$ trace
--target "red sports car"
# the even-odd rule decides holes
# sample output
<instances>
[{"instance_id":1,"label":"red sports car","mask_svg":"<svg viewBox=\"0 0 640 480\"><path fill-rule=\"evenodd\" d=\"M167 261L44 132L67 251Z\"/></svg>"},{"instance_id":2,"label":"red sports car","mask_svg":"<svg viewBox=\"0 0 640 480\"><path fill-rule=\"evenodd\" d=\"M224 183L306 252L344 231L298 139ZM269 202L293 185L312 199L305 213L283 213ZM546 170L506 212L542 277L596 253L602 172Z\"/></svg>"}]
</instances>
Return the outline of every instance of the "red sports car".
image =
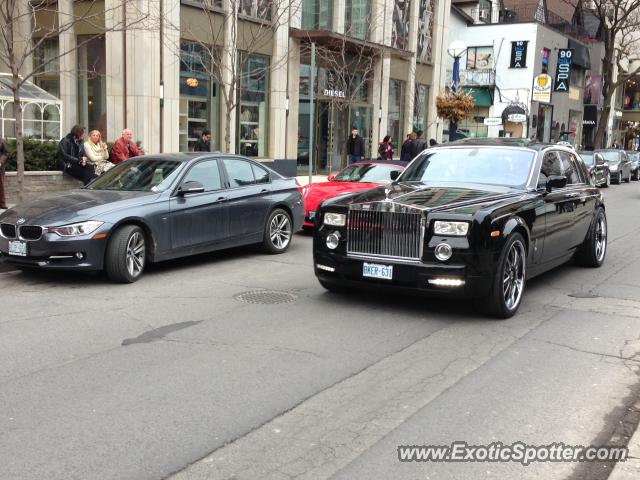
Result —
<instances>
[{"instance_id":1,"label":"red sports car","mask_svg":"<svg viewBox=\"0 0 640 480\"><path fill-rule=\"evenodd\" d=\"M353 163L335 175L329 175L326 182L313 183L303 187L302 191L305 209L304 227L310 227L314 225L313 221L318 205L325 200L346 193L374 188L392 181L391 172L397 172L396 177L405 167L408 162L380 161Z\"/></svg>"}]
</instances>

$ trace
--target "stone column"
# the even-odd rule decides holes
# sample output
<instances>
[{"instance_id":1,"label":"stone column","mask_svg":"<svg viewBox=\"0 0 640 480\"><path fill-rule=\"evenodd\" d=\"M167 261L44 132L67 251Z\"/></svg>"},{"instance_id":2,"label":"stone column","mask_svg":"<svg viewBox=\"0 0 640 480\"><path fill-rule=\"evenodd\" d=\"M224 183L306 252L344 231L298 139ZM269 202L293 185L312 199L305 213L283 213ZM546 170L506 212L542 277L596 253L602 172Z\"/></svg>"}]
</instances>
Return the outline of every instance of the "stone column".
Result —
<instances>
[{"instance_id":1,"label":"stone column","mask_svg":"<svg viewBox=\"0 0 640 480\"><path fill-rule=\"evenodd\" d=\"M408 60L409 66L406 81L404 108L403 140L407 132L413 131L413 118L415 105L415 95L416 83L415 79L416 73L417 44L419 12L419 1L416 0L410 3L409 22L408 50L413 54Z\"/></svg>"},{"instance_id":2,"label":"stone column","mask_svg":"<svg viewBox=\"0 0 640 480\"><path fill-rule=\"evenodd\" d=\"M179 152L179 144L180 80L180 9L174 1L162 0L164 4L164 13L165 19L163 33L163 71L164 93L164 105L162 112L164 124L163 145L164 152ZM219 132L213 132L217 136Z\"/></svg>"},{"instance_id":3,"label":"stone column","mask_svg":"<svg viewBox=\"0 0 640 480\"><path fill-rule=\"evenodd\" d=\"M333 7L333 31L340 33L345 33L346 4L345 0L334 0ZM324 1L330 1L328 0L321 0Z\"/></svg>"},{"instance_id":4,"label":"stone column","mask_svg":"<svg viewBox=\"0 0 640 480\"><path fill-rule=\"evenodd\" d=\"M14 48L18 59L23 57L31 46L33 28L31 15L29 14L30 8L28 0L21 0L16 2L16 10L18 21L14 28ZM22 75L27 75L32 72L33 60L31 55L27 55L20 73Z\"/></svg>"},{"instance_id":5,"label":"stone column","mask_svg":"<svg viewBox=\"0 0 640 480\"><path fill-rule=\"evenodd\" d=\"M448 28L451 5L451 0L443 0L436 3L436 7L432 46L434 71L433 76L433 84L429 91L428 117L427 124L431 126L428 129L428 135L425 134L425 138L430 138L441 139L444 125L444 120L437 118L436 102L436 98L441 91L443 91L447 83L446 73L446 69L448 62L448 55L447 51L448 43L455 39L449 39Z\"/></svg>"},{"instance_id":6,"label":"stone column","mask_svg":"<svg viewBox=\"0 0 640 480\"><path fill-rule=\"evenodd\" d=\"M225 11L224 15L229 15L233 17L224 23L225 32L221 66L223 83L228 95L235 96L236 92L228 92L237 67L233 66L236 61L237 47L237 28L238 24L237 11L237 2L224 1L223 4ZM225 95L221 92L220 111L220 119L221 127L220 131L221 139L221 151L227 150L225 144L226 126L226 118L228 107L226 103ZM227 153L235 153L236 147L236 119L238 107L237 106L230 113L229 130L230 144ZM239 78L241 72L236 72L236 78ZM221 90L224 86L220 85Z\"/></svg>"},{"instance_id":7,"label":"stone column","mask_svg":"<svg viewBox=\"0 0 640 480\"><path fill-rule=\"evenodd\" d=\"M106 83L107 137L108 141L113 142L118 138L125 127L124 117L125 97L125 70L124 53L125 33L121 30L124 17L124 8L120 7L121 2L114 0L105 0L105 27L106 31L105 38L106 68ZM130 75L131 71L126 73Z\"/></svg>"},{"instance_id":8,"label":"stone column","mask_svg":"<svg viewBox=\"0 0 640 480\"><path fill-rule=\"evenodd\" d=\"M371 95L373 99L373 105L371 147L370 155L374 158L377 156L377 148L379 143L387 133L387 119L388 109L389 87L390 69L391 61L388 55L386 53L376 61L374 68Z\"/></svg>"},{"instance_id":9,"label":"stone column","mask_svg":"<svg viewBox=\"0 0 640 480\"><path fill-rule=\"evenodd\" d=\"M287 100L288 94L287 87L289 59L289 32L287 4L283 3L276 3L276 7L279 11L275 13L274 18L280 18L284 21L277 25L274 33L269 88L269 105L268 148L267 156L275 160L284 159L286 155L287 117Z\"/></svg>"},{"instance_id":10,"label":"stone column","mask_svg":"<svg viewBox=\"0 0 640 480\"><path fill-rule=\"evenodd\" d=\"M59 58L60 76L60 98L62 102L63 108L61 120L61 136L66 135L77 121L78 105L77 101L78 95L78 85L76 56L76 40L75 29L73 26L59 34L59 52L68 52ZM74 11L73 0L58 0L58 19L59 25L67 25L73 21Z\"/></svg>"}]
</instances>

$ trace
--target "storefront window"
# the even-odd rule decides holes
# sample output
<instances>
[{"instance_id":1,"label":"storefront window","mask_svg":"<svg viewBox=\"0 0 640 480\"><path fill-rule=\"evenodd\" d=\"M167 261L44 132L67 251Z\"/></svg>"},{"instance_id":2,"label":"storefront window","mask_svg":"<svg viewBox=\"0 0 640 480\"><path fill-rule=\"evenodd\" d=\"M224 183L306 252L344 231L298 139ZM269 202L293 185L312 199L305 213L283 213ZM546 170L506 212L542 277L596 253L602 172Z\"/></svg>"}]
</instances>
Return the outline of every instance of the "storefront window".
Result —
<instances>
[{"instance_id":1,"label":"storefront window","mask_svg":"<svg viewBox=\"0 0 640 480\"><path fill-rule=\"evenodd\" d=\"M640 110L640 77L634 77L626 81L624 90L623 109L626 110Z\"/></svg>"},{"instance_id":2,"label":"storefront window","mask_svg":"<svg viewBox=\"0 0 640 480\"><path fill-rule=\"evenodd\" d=\"M493 47L469 47L467 50L467 58L466 67L468 70L481 69L493 69Z\"/></svg>"},{"instance_id":3,"label":"storefront window","mask_svg":"<svg viewBox=\"0 0 640 480\"><path fill-rule=\"evenodd\" d=\"M371 7L369 0L346 0L346 34L352 37L364 40L368 39Z\"/></svg>"},{"instance_id":4,"label":"storefront window","mask_svg":"<svg viewBox=\"0 0 640 480\"><path fill-rule=\"evenodd\" d=\"M396 151L403 141L403 124L404 98L405 82L398 80L390 79L389 90L388 116L387 121L387 133L391 136L392 142Z\"/></svg>"},{"instance_id":5,"label":"storefront window","mask_svg":"<svg viewBox=\"0 0 640 480\"><path fill-rule=\"evenodd\" d=\"M332 26L333 8L333 0L303 0L302 5L302 28L311 30L316 29L322 29L331 30Z\"/></svg>"},{"instance_id":6,"label":"storefront window","mask_svg":"<svg viewBox=\"0 0 640 480\"><path fill-rule=\"evenodd\" d=\"M240 80L238 124L238 149L239 153L246 156L259 157L266 157L267 147L268 95L268 84L269 58L261 55L252 55L245 58L241 57L242 74Z\"/></svg>"},{"instance_id":7,"label":"storefront window","mask_svg":"<svg viewBox=\"0 0 640 480\"><path fill-rule=\"evenodd\" d=\"M51 38L44 41L34 49L33 58L34 83L49 93L59 98L60 94L59 56L59 43L57 38ZM34 39L34 42L38 42L38 39Z\"/></svg>"},{"instance_id":8,"label":"storefront window","mask_svg":"<svg viewBox=\"0 0 640 480\"><path fill-rule=\"evenodd\" d=\"M95 129L100 131L103 139L107 137L106 80L106 64L105 41L104 37L93 38L89 36L78 36L77 42L79 46L77 51L78 85L78 115L79 123L85 126L88 132Z\"/></svg>"},{"instance_id":9,"label":"storefront window","mask_svg":"<svg viewBox=\"0 0 640 480\"><path fill-rule=\"evenodd\" d=\"M409 0L395 0L393 15L392 43L392 47L402 49L406 49L409 30Z\"/></svg>"},{"instance_id":10,"label":"storefront window","mask_svg":"<svg viewBox=\"0 0 640 480\"><path fill-rule=\"evenodd\" d=\"M200 138L204 130L210 130L212 134L210 142L212 150L218 150L220 145L219 130L219 105L217 84L211 81L209 73L210 58L207 49L198 43L182 41L181 46L180 79L179 146L180 152L193 151L195 144Z\"/></svg>"},{"instance_id":11,"label":"storefront window","mask_svg":"<svg viewBox=\"0 0 640 480\"><path fill-rule=\"evenodd\" d=\"M413 131L426 131L428 91L428 85L416 84L414 98L413 127Z\"/></svg>"},{"instance_id":12,"label":"storefront window","mask_svg":"<svg viewBox=\"0 0 640 480\"><path fill-rule=\"evenodd\" d=\"M473 138L484 138L488 137L488 127L484 123L484 119L489 116L489 107L475 107L469 116L463 120L458 125L458 131L468 137Z\"/></svg>"},{"instance_id":13,"label":"storefront window","mask_svg":"<svg viewBox=\"0 0 640 480\"><path fill-rule=\"evenodd\" d=\"M431 62L432 58L432 43L434 23L435 0L419 0L419 14L418 23L417 60L423 62Z\"/></svg>"}]
</instances>

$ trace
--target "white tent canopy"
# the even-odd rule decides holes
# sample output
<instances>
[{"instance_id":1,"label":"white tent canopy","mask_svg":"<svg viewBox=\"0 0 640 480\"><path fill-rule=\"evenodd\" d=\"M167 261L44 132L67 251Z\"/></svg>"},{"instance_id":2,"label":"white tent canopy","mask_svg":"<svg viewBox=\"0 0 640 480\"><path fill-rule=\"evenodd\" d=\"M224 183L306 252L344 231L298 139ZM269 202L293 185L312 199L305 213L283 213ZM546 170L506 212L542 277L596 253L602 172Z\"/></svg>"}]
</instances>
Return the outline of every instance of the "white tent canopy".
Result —
<instances>
[{"instance_id":1,"label":"white tent canopy","mask_svg":"<svg viewBox=\"0 0 640 480\"><path fill-rule=\"evenodd\" d=\"M31 82L27 80L20 88L20 99L23 109L23 119L22 124L24 137L39 141L59 140L62 109L62 102L57 98ZM15 121L13 92L11 88L12 80L10 74L0 73L0 137L7 139L15 139Z\"/></svg>"}]
</instances>

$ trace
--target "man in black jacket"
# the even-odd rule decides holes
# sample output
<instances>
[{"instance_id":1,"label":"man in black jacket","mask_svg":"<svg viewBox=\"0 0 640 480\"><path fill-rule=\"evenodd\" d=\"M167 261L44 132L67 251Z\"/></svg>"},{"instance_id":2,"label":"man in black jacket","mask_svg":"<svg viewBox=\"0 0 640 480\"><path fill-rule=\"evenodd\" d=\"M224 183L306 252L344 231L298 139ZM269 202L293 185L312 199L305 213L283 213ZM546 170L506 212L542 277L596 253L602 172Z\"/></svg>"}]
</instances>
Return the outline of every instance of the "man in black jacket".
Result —
<instances>
[{"instance_id":1,"label":"man in black jacket","mask_svg":"<svg viewBox=\"0 0 640 480\"><path fill-rule=\"evenodd\" d=\"M94 166L90 163L88 158L84 154L83 143L84 127L76 125L70 130L72 131L59 141L58 161L62 170L66 173L75 178L82 181L85 186L95 177Z\"/></svg>"},{"instance_id":2,"label":"man in black jacket","mask_svg":"<svg viewBox=\"0 0 640 480\"><path fill-rule=\"evenodd\" d=\"M353 126L351 130L351 134L348 139L347 144L348 164L350 164L361 161L364 156L365 152L365 147L363 138L359 136L357 127Z\"/></svg>"},{"instance_id":3,"label":"man in black jacket","mask_svg":"<svg viewBox=\"0 0 640 480\"><path fill-rule=\"evenodd\" d=\"M196 143L194 147L195 152L210 152L210 143L211 133L208 129L204 129L202 133L200 139Z\"/></svg>"},{"instance_id":4,"label":"man in black jacket","mask_svg":"<svg viewBox=\"0 0 640 480\"><path fill-rule=\"evenodd\" d=\"M416 133L417 137L414 141L411 147L411 158L415 158L418 154L427 148L427 144L426 140L422 136L424 131L418 130Z\"/></svg>"}]
</instances>

